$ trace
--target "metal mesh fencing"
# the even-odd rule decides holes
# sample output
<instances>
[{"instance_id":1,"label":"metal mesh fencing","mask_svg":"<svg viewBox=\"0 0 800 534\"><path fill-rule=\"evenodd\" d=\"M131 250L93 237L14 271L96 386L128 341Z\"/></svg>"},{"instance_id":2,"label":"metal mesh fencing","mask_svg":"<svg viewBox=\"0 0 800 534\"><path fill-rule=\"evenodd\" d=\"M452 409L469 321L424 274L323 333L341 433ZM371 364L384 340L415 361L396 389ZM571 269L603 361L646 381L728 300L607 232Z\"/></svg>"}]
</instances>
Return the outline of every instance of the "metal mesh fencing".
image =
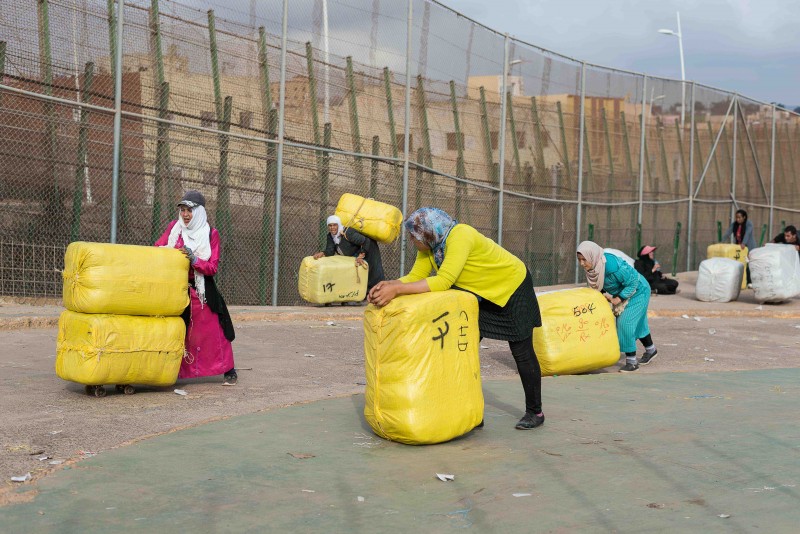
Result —
<instances>
[{"instance_id":1,"label":"metal mesh fencing","mask_svg":"<svg viewBox=\"0 0 800 534\"><path fill-rule=\"evenodd\" d=\"M747 209L759 242L768 242L788 224L797 224L800 117L782 109L718 89L592 65L508 37L432 0L324 0L249 2L126 0L119 34L119 3L113 0L6 0L0 4L0 254L0 295L57 297L65 245L76 240L152 244L176 215L175 203L185 189L199 189L207 197L209 217L222 236L223 252L218 283L232 304L299 304L296 288L299 260L325 246L325 219L347 191L410 210L435 204L499 242L527 264L537 286L576 281L575 245L586 238L633 255L642 244L658 244L660 263L673 272L694 268L728 225L736 208ZM415 254L402 239L380 248L387 277L407 273Z\"/></svg>"}]
</instances>

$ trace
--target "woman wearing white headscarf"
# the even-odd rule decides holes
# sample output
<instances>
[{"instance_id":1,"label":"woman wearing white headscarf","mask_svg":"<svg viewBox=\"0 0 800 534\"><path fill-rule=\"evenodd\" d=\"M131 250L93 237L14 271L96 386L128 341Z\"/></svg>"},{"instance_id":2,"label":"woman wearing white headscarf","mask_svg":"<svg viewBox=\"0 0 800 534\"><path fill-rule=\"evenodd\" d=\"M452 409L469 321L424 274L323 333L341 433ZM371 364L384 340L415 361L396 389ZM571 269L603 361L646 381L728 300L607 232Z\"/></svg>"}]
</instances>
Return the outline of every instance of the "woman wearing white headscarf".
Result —
<instances>
[{"instance_id":1,"label":"woman wearing white headscarf","mask_svg":"<svg viewBox=\"0 0 800 534\"><path fill-rule=\"evenodd\" d=\"M589 286L604 293L605 297L615 309L617 333L621 351L626 354L626 364L620 368L620 372L636 371L640 364L647 364L658 354L651 337L647 317L647 312L650 296L650 286L646 279L625 261L612 254L606 253L596 242L584 241L578 246L576 255L579 263L585 270ZM638 338L646 349L638 364L636 356L636 342Z\"/></svg>"},{"instance_id":2,"label":"woman wearing white headscarf","mask_svg":"<svg viewBox=\"0 0 800 534\"><path fill-rule=\"evenodd\" d=\"M220 237L218 231L208 225L204 196L197 191L188 191L178 204L179 216L177 220L171 221L155 245L179 249L189 258L191 265L188 275L190 286L190 302L182 316L187 326L185 354L179 373L179 378L194 378L224 374L224 385L234 385L238 378L235 370L231 343L235 337L233 326L224 299L217 289L214 279L220 260Z\"/></svg>"},{"instance_id":3,"label":"woman wearing white headscarf","mask_svg":"<svg viewBox=\"0 0 800 534\"><path fill-rule=\"evenodd\" d=\"M355 257L356 263L360 265L363 261L367 262L369 269L367 288L367 292L379 282L385 279L379 247L374 240L351 228L344 228L339 217L335 215L330 215L326 222L329 231L326 241L326 247L324 251L318 252L313 255L314 259L336 255Z\"/></svg>"}]
</instances>

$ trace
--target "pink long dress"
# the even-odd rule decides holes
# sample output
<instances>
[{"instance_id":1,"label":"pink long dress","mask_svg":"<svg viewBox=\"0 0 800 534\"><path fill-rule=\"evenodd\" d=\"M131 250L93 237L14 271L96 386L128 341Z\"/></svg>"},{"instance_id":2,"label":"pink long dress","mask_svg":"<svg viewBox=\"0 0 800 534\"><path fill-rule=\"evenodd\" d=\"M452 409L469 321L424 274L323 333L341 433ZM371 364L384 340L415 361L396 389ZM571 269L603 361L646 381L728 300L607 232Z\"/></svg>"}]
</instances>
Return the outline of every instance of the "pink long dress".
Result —
<instances>
[{"instance_id":1,"label":"pink long dress","mask_svg":"<svg viewBox=\"0 0 800 534\"><path fill-rule=\"evenodd\" d=\"M225 337L217 315L206 303L202 307L195 288L190 286L191 319L187 331L185 343L186 350L179 373L178 378L195 378L222 374L234 367L232 345ZM212 228L210 237L211 255L208 260L199 259L189 270L189 280L194 281L194 269L205 276L214 276L218 270L220 255L220 238L217 230ZM155 246L167 246L170 232L177 220L170 222L161 237L156 241ZM174 248L183 248L183 238L179 236Z\"/></svg>"}]
</instances>

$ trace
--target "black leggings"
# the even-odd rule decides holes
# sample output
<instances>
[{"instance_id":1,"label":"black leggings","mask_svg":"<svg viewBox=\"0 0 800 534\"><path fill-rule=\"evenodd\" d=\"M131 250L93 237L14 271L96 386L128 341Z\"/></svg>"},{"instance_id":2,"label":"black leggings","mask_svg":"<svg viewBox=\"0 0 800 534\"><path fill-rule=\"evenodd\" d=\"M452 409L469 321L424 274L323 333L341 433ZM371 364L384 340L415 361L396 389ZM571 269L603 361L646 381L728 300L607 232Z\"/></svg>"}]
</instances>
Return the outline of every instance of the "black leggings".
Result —
<instances>
[{"instance_id":1,"label":"black leggings","mask_svg":"<svg viewBox=\"0 0 800 534\"><path fill-rule=\"evenodd\" d=\"M516 363L525 394L526 412L537 414L542 413L541 386L541 369L532 344L532 337L519 341L509 341L509 346Z\"/></svg>"}]
</instances>

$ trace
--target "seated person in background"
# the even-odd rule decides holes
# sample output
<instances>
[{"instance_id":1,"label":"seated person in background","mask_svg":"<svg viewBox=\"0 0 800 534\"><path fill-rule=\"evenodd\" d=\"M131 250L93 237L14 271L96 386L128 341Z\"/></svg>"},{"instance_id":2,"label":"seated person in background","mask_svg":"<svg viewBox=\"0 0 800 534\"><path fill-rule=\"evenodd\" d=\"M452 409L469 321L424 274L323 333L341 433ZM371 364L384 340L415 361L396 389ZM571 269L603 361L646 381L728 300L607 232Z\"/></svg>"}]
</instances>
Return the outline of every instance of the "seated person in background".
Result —
<instances>
[{"instance_id":1,"label":"seated person in background","mask_svg":"<svg viewBox=\"0 0 800 534\"><path fill-rule=\"evenodd\" d=\"M654 246L642 246L638 253L638 259L635 260L634 267L648 282L652 291L654 291L658 294L676 294L679 283L677 280L671 279L664 276L660 269L660 265L654 258L654 251L658 248Z\"/></svg>"},{"instance_id":2,"label":"seated person in background","mask_svg":"<svg viewBox=\"0 0 800 534\"><path fill-rule=\"evenodd\" d=\"M785 227L784 231L776 236L771 243L786 244L794 245L795 249L800 253L800 243L798 240L797 230L795 226L789 225Z\"/></svg>"}]
</instances>

